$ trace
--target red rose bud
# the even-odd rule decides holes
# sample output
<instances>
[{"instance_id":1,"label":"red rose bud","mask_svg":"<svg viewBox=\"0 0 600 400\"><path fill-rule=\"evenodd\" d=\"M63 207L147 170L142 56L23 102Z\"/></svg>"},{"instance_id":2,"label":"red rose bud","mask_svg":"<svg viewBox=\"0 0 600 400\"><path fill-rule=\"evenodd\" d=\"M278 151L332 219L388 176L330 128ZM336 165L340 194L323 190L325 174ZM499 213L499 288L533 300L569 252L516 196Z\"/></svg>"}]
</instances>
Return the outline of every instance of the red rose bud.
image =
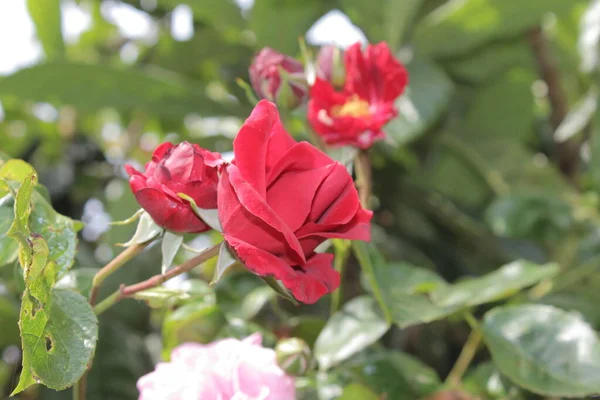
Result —
<instances>
[{"instance_id":1,"label":"red rose bud","mask_svg":"<svg viewBox=\"0 0 600 400\"><path fill-rule=\"evenodd\" d=\"M275 51L269 48L263 48L256 56L249 70L250 80L255 92L261 97L277 103L281 107L287 109L293 109L299 106L306 98L308 90L304 74L304 68L302 63L295 59Z\"/></svg>"},{"instance_id":2,"label":"red rose bud","mask_svg":"<svg viewBox=\"0 0 600 400\"><path fill-rule=\"evenodd\" d=\"M322 79L332 84L334 88L339 89L344 86L346 70L345 69L343 57L343 52L339 47L332 45L327 45L322 47L321 46L317 59L317 76Z\"/></svg>"},{"instance_id":3,"label":"red rose bud","mask_svg":"<svg viewBox=\"0 0 600 400\"><path fill-rule=\"evenodd\" d=\"M295 376L303 376L310 369L312 362L312 355L311 350L307 343L303 340L298 338L288 338L279 341L275 348L277 362L280 367L290 375Z\"/></svg>"},{"instance_id":4,"label":"red rose bud","mask_svg":"<svg viewBox=\"0 0 600 400\"><path fill-rule=\"evenodd\" d=\"M307 142L296 142L283 128L275 105L263 99L255 108L240 130L233 143L235 160L223 169L218 189L218 211L225 239L242 263L250 270L260 276L271 276L280 281L300 302L313 303L339 286L340 276L332 267L333 255L316 253L316 247L329 238L340 238L360 240L370 240L370 221L373 213L360 207L358 194L351 177L344 166Z\"/></svg>"},{"instance_id":5,"label":"red rose bud","mask_svg":"<svg viewBox=\"0 0 600 400\"><path fill-rule=\"evenodd\" d=\"M177 193L183 193L192 198L200 209L215 209L217 205L217 192L218 180L217 167L224 162L219 153L213 153L201 148L197 145L183 142L176 146L167 142L157 147L154 152L151 161L146 164L144 174L127 164L125 168L130 177L129 183L137 201L146 211L158 225L171 231L182 233L197 233L209 230L209 226L196 215L188 202L179 197Z\"/></svg>"},{"instance_id":6,"label":"red rose bud","mask_svg":"<svg viewBox=\"0 0 600 400\"><path fill-rule=\"evenodd\" d=\"M330 82L318 77L311 89L307 117L313 128L324 140L327 144L340 146L347 145L367 149L376 141L385 138L383 127L399 113L394 102L403 92L408 82L408 74L403 65L394 57L386 43L382 42L376 45L369 45L363 53L359 42L350 47L344 54L346 71L344 87L341 92L336 91Z\"/></svg>"}]
</instances>

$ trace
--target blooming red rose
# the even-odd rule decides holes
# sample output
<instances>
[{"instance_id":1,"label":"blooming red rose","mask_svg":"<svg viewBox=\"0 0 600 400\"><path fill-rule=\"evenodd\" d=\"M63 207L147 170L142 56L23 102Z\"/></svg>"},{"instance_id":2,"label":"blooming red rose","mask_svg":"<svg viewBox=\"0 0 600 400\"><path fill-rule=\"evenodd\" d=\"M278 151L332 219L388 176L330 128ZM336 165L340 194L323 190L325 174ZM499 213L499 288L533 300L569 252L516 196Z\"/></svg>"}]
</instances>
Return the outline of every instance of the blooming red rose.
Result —
<instances>
[{"instance_id":1,"label":"blooming red rose","mask_svg":"<svg viewBox=\"0 0 600 400\"><path fill-rule=\"evenodd\" d=\"M287 109L293 109L302 103L307 95L307 87L304 76L304 67L302 63L295 59L280 53L270 48L263 48L256 56L249 69L250 81L256 93L262 98L270 100ZM287 79L287 86L282 85L284 78L281 74L288 74Z\"/></svg>"},{"instance_id":2,"label":"blooming red rose","mask_svg":"<svg viewBox=\"0 0 600 400\"><path fill-rule=\"evenodd\" d=\"M312 303L338 287L340 276L332 267L333 254L315 254L315 248L328 238L339 238L369 240L371 212L362 208L352 179L344 166L306 142L295 142L282 126L276 107L264 99L256 107L239 132L233 143L235 160L223 170L218 189L218 209L225 239L248 269L261 276L272 276L281 281L299 301Z\"/></svg>"},{"instance_id":3,"label":"blooming red rose","mask_svg":"<svg viewBox=\"0 0 600 400\"><path fill-rule=\"evenodd\" d=\"M408 81L408 74L402 64L394 57L386 43L382 42L376 45L369 45L363 53L359 43L354 44L345 53L346 80L342 92L336 92L330 83L324 80L317 78L310 92L310 98L308 106L308 118L314 130L330 145L350 145L362 148L368 148L376 141L382 139L385 135L382 129L384 125L396 116L398 112L394 104L395 99L403 93Z\"/></svg>"},{"instance_id":4,"label":"blooming red rose","mask_svg":"<svg viewBox=\"0 0 600 400\"><path fill-rule=\"evenodd\" d=\"M178 193L183 193L194 199L199 208L212 209L217 208L217 190L218 180L217 167L223 162L219 153L212 153L194 144L183 142L176 146L168 142L157 147L153 153L152 160L146 164L144 174L129 165L124 166L130 177L129 183L138 203L145 209L157 224L171 231L183 233L197 233L211 229L194 212L189 203L178 196Z\"/></svg>"}]
</instances>

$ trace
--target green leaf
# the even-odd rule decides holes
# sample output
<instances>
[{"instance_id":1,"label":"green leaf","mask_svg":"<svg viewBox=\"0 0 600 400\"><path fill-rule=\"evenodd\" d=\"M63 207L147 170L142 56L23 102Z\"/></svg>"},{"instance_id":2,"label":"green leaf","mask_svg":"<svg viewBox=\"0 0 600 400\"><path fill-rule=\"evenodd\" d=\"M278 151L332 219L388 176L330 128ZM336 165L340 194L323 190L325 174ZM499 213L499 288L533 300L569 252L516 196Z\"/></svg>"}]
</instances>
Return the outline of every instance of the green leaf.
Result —
<instances>
[{"instance_id":1,"label":"green leaf","mask_svg":"<svg viewBox=\"0 0 600 400\"><path fill-rule=\"evenodd\" d=\"M596 86L592 86L588 92L580 99L561 122L555 132L554 139L558 142L565 142L583 131L590 123L596 112L598 107L598 89ZM598 7L600 10L600 2Z\"/></svg>"},{"instance_id":2,"label":"green leaf","mask_svg":"<svg viewBox=\"0 0 600 400\"><path fill-rule=\"evenodd\" d=\"M573 211L570 205L558 197L551 197L541 193L537 194L524 194L515 193L495 199L486 211L485 218L492 231L498 236L539 241L543 243L554 243L565 237L574 224Z\"/></svg>"},{"instance_id":3,"label":"green leaf","mask_svg":"<svg viewBox=\"0 0 600 400\"><path fill-rule=\"evenodd\" d=\"M225 33L232 30L239 30L245 25L245 21L241 14L241 10L234 0L222 0L218 1L206 0L159 0L158 3L161 7L166 7L173 8L181 4L185 4L189 6L194 15L194 19L206 22L216 29Z\"/></svg>"},{"instance_id":4,"label":"green leaf","mask_svg":"<svg viewBox=\"0 0 600 400\"><path fill-rule=\"evenodd\" d=\"M359 384L354 383L345 387L343 392L339 400L379 400L379 397L368 388Z\"/></svg>"},{"instance_id":5,"label":"green leaf","mask_svg":"<svg viewBox=\"0 0 600 400\"><path fill-rule=\"evenodd\" d=\"M600 65L600 37L597 33L597 28L600 21L600 0L591 0L581 20L581 30L578 42L578 48L582 62L581 67L584 72L591 72L597 70Z\"/></svg>"},{"instance_id":6,"label":"green leaf","mask_svg":"<svg viewBox=\"0 0 600 400\"><path fill-rule=\"evenodd\" d=\"M520 390L503 377L492 362L485 362L478 365L466 375L463 381L463 388L467 391L473 394L489 397L500 400L507 399L522 400L525 398L520 394Z\"/></svg>"},{"instance_id":7,"label":"green leaf","mask_svg":"<svg viewBox=\"0 0 600 400\"><path fill-rule=\"evenodd\" d=\"M191 299L191 296L183 290L172 289L160 286L138 292L133 295L134 299L145 301L149 307L156 308L164 307L166 305L173 305Z\"/></svg>"},{"instance_id":8,"label":"green leaf","mask_svg":"<svg viewBox=\"0 0 600 400\"><path fill-rule=\"evenodd\" d=\"M547 396L566 397L586 397L600 392L600 343L596 333L577 313L570 313L547 305L523 305L510 307L499 307L492 310L485 315L483 326L484 339L491 353L494 362L501 372L519 385L532 392Z\"/></svg>"},{"instance_id":9,"label":"green leaf","mask_svg":"<svg viewBox=\"0 0 600 400\"><path fill-rule=\"evenodd\" d=\"M240 305L226 314L234 318L239 318L245 320L250 320L255 317L268 302L275 296L275 292L270 288L265 286L261 286L256 288L246 295Z\"/></svg>"},{"instance_id":10,"label":"green leaf","mask_svg":"<svg viewBox=\"0 0 600 400\"><path fill-rule=\"evenodd\" d=\"M167 315L163 322L163 327L162 331L164 343L163 356L168 357L172 349L182 343L191 341L193 342L208 343L212 341L220 330L227 322L223 314L217 305L194 302L183 305Z\"/></svg>"},{"instance_id":11,"label":"green leaf","mask_svg":"<svg viewBox=\"0 0 600 400\"><path fill-rule=\"evenodd\" d=\"M352 368L364 383L381 395L385 395L390 399L418 399L439 389L441 384L436 372L418 359L402 352L386 350L378 350L373 352L364 352L364 361L359 357L359 362L349 361Z\"/></svg>"},{"instance_id":12,"label":"green leaf","mask_svg":"<svg viewBox=\"0 0 600 400\"><path fill-rule=\"evenodd\" d=\"M431 293L433 301L440 306L449 307L469 307L500 300L510 296L525 288L556 275L559 271L558 265L554 264L538 265L527 261L519 260L501 267L497 270L481 277L468 279L462 281L452 285L443 287Z\"/></svg>"},{"instance_id":13,"label":"green leaf","mask_svg":"<svg viewBox=\"0 0 600 400\"><path fill-rule=\"evenodd\" d=\"M299 36L305 33L321 15L328 11L329 7L326 3L320 0L305 0L301 2L294 1L268 0L255 0L249 19L249 28L256 36L256 44L257 48L268 46L283 53L292 55L297 52L298 48L297 40Z\"/></svg>"},{"instance_id":14,"label":"green leaf","mask_svg":"<svg viewBox=\"0 0 600 400\"><path fill-rule=\"evenodd\" d=\"M98 268L83 267L85 268L78 268L70 271L61 277L54 287L58 289L67 289L76 291L86 298L88 297L92 286L94 276L98 272Z\"/></svg>"},{"instance_id":15,"label":"green leaf","mask_svg":"<svg viewBox=\"0 0 600 400\"><path fill-rule=\"evenodd\" d=\"M95 111L108 107L126 111L134 109L140 109L154 115L179 119L190 113L201 110L208 115L230 115L233 110L208 98L204 86L176 74L156 71L144 72L137 69L116 68L101 64L92 65L64 62L50 62L20 70L0 81L0 93L4 96L11 95L23 100L42 101L73 105L80 110ZM83 86L87 90L80 90Z\"/></svg>"},{"instance_id":16,"label":"green leaf","mask_svg":"<svg viewBox=\"0 0 600 400\"><path fill-rule=\"evenodd\" d=\"M154 222L152 218L147 212L143 212L138 222L135 233L130 240L122 245L123 247L127 247L131 246L135 244L141 244L150 241L163 232L163 228L159 226Z\"/></svg>"},{"instance_id":17,"label":"green leaf","mask_svg":"<svg viewBox=\"0 0 600 400\"><path fill-rule=\"evenodd\" d=\"M19 245L17 241L7 235L8 230L12 224L14 218L14 214L11 194L8 194L1 198L0 199L0 266L11 263L16 260L18 252Z\"/></svg>"},{"instance_id":18,"label":"green leaf","mask_svg":"<svg viewBox=\"0 0 600 400\"><path fill-rule=\"evenodd\" d=\"M59 0L27 0L27 7L30 15L35 25L38 37L41 43L47 59L54 59L63 57L64 53L64 45L61 28L61 9Z\"/></svg>"},{"instance_id":19,"label":"green leaf","mask_svg":"<svg viewBox=\"0 0 600 400\"><path fill-rule=\"evenodd\" d=\"M45 307L33 314L35 309L34 304L24 297L21 314L21 328L23 340L24 362L24 368L29 368L35 378L40 380L45 386L57 390L61 390L71 386L81 378L93 356L98 335L98 321L86 298L72 291L56 289L52 291L52 295ZM24 360L29 360L28 366Z\"/></svg>"},{"instance_id":20,"label":"green leaf","mask_svg":"<svg viewBox=\"0 0 600 400\"><path fill-rule=\"evenodd\" d=\"M30 231L28 225L28 221L32 210L31 203L31 198L34 184L37 178L35 174L31 174L26 178L23 181L15 196L14 207L14 219L7 233L7 235L19 241L20 245L20 258L22 266L29 263L29 255L28 250L29 244L27 240L30 235Z\"/></svg>"},{"instance_id":21,"label":"green leaf","mask_svg":"<svg viewBox=\"0 0 600 400\"><path fill-rule=\"evenodd\" d=\"M22 182L26 178L31 175L35 175L35 171L31 165L24 161L19 159L11 159L0 165L0 177L10 181L15 181ZM34 176L34 184L37 184L37 176Z\"/></svg>"},{"instance_id":22,"label":"green leaf","mask_svg":"<svg viewBox=\"0 0 600 400\"><path fill-rule=\"evenodd\" d=\"M367 281L370 288L385 317L386 321L391 322L392 317L391 316L389 306L383 297L379 287L381 281L377 279L376 266L384 263L380 253L374 246L361 241L352 241L352 248L355 255L359 262L363 275Z\"/></svg>"},{"instance_id":23,"label":"green leaf","mask_svg":"<svg viewBox=\"0 0 600 400\"><path fill-rule=\"evenodd\" d=\"M432 63L421 60L415 60L406 66L409 73L409 84L405 93L396 102L399 112L399 117L394 119L386 126L386 130L397 145L403 146L424 134L443 114L447 108L454 90L453 84L444 71Z\"/></svg>"},{"instance_id":24,"label":"green leaf","mask_svg":"<svg viewBox=\"0 0 600 400\"><path fill-rule=\"evenodd\" d=\"M445 317L458 311L458 307L444 307L436 305L426 294L436 289L447 285L445 281L432 271L405 263L396 263L388 264L381 260L374 264L375 278L379 285L384 303L389 307L392 321L402 328L418 324L431 322Z\"/></svg>"},{"instance_id":25,"label":"green leaf","mask_svg":"<svg viewBox=\"0 0 600 400\"><path fill-rule=\"evenodd\" d=\"M416 49L420 52L438 57L446 57L462 55L475 48L495 40L516 37L531 27L540 23L544 15L550 11L562 16L576 5L577 1L553 0L529 0L525 6L521 0L455 0L445 3L436 9L423 19L416 28L414 40Z\"/></svg>"},{"instance_id":26,"label":"green leaf","mask_svg":"<svg viewBox=\"0 0 600 400\"><path fill-rule=\"evenodd\" d=\"M367 296L361 296L346 303L343 308L331 317L321 332L315 343L315 357L318 361L321 369L325 370L343 361L374 343L384 335L390 327L373 299Z\"/></svg>"},{"instance_id":27,"label":"green leaf","mask_svg":"<svg viewBox=\"0 0 600 400\"><path fill-rule=\"evenodd\" d=\"M183 242L184 237L180 234L174 233L166 230L163 236L161 245L162 257L161 270L163 274L170 269L174 259L178 252Z\"/></svg>"}]
</instances>

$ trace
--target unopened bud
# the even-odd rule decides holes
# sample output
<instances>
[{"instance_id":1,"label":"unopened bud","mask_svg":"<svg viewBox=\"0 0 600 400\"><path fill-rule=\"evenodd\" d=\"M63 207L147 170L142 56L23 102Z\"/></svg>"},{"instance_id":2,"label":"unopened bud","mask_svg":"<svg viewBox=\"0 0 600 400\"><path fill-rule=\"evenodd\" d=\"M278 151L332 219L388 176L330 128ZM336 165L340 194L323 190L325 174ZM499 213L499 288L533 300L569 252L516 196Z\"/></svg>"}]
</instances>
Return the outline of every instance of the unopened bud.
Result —
<instances>
[{"instance_id":1,"label":"unopened bud","mask_svg":"<svg viewBox=\"0 0 600 400\"><path fill-rule=\"evenodd\" d=\"M312 354L310 348L306 342L298 338L287 338L279 341L275 348L278 365L289 374L295 376L302 376L310 369L312 362Z\"/></svg>"},{"instance_id":2,"label":"unopened bud","mask_svg":"<svg viewBox=\"0 0 600 400\"><path fill-rule=\"evenodd\" d=\"M343 56L343 52L339 47L332 45L328 45L321 47L317 59L317 75L318 77L331 83L334 88L339 89L344 86L346 73Z\"/></svg>"},{"instance_id":3,"label":"unopened bud","mask_svg":"<svg viewBox=\"0 0 600 400\"><path fill-rule=\"evenodd\" d=\"M304 73L304 67L301 62L291 57L287 56L269 48L265 48L258 53L249 69L250 80L253 87L258 96L274 102L279 106L286 109L294 109L304 102L307 96L308 89Z\"/></svg>"}]
</instances>

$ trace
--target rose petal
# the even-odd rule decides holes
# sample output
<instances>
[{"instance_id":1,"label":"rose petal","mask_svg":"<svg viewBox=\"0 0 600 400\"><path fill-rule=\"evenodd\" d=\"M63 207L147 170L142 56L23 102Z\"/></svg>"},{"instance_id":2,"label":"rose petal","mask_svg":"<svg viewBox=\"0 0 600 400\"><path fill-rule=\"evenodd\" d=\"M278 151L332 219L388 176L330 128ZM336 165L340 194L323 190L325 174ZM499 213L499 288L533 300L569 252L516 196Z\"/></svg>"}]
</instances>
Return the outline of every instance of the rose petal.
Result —
<instances>
[{"instance_id":1,"label":"rose petal","mask_svg":"<svg viewBox=\"0 0 600 400\"><path fill-rule=\"evenodd\" d=\"M168 157L162 161L163 168L158 169L164 169L170 172L170 178L175 181L182 181L190 179L192 176L192 171L194 170L195 154L194 147L189 142L183 142L174 147ZM200 159L203 169L204 165L202 158L198 157Z\"/></svg>"},{"instance_id":2,"label":"rose petal","mask_svg":"<svg viewBox=\"0 0 600 400\"><path fill-rule=\"evenodd\" d=\"M267 191L267 202L274 211L286 224L290 229L293 232L300 228L305 221L310 212L316 190L320 186L322 181L329 175L334 167L334 163L323 167L301 171L287 171L281 175L270 185Z\"/></svg>"},{"instance_id":3,"label":"rose petal","mask_svg":"<svg viewBox=\"0 0 600 400\"><path fill-rule=\"evenodd\" d=\"M244 179L263 199L266 194L266 155L269 135L278 116L275 105L266 100L263 100L259 102L241 128L233 143L236 164L239 168Z\"/></svg>"},{"instance_id":4,"label":"rose petal","mask_svg":"<svg viewBox=\"0 0 600 400\"><path fill-rule=\"evenodd\" d=\"M282 283L289 289L297 300L307 304L313 304L323 296L333 291L339 287L340 281L340 275L332 266L334 256L331 254L316 254L307 260L306 264L301 266L296 272L296 276L292 278L288 277L286 279L282 279Z\"/></svg>"},{"instance_id":5,"label":"rose petal","mask_svg":"<svg viewBox=\"0 0 600 400\"><path fill-rule=\"evenodd\" d=\"M152 161L156 163L157 163L162 159L166 156L165 155L175 146L171 143L169 142L165 142L161 144L154 150L152 157Z\"/></svg>"},{"instance_id":6,"label":"rose petal","mask_svg":"<svg viewBox=\"0 0 600 400\"><path fill-rule=\"evenodd\" d=\"M336 163L331 173L322 182L315 195L309 218L309 221L321 224L343 224L349 222L355 215L360 204L358 193L351 177L344 166L339 163Z\"/></svg>"},{"instance_id":7,"label":"rose petal","mask_svg":"<svg viewBox=\"0 0 600 400\"><path fill-rule=\"evenodd\" d=\"M268 173L273 166L280 160L287 151L297 143L284 128L280 120L279 116L278 116L271 130L268 141L266 156L266 172Z\"/></svg>"},{"instance_id":8,"label":"rose petal","mask_svg":"<svg viewBox=\"0 0 600 400\"><path fill-rule=\"evenodd\" d=\"M267 176L267 185L272 184L273 180L279 177L285 172L300 171L304 171L334 164L336 162L326 154L307 142L299 142L290 147L287 152L281 153L279 161L273 165Z\"/></svg>"},{"instance_id":9,"label":"rose petal","mask_svg":"<svg viewBox=\"0 0 600 400\"><path fill-rule=\"evenodd\" d=\"M302 263L305 261L304 254L300 245L296 237L289 227L283 221L273 210L250 184L244 180L237 166L231 165L227 167L226 172L221 176L222 181L227 173L231 186L235 192L238 200L245 209L271 227L284 235L286 245L291 251L291 255L287 252L290 257L296 256L296 263Z\"/></svg>"}]
</instances>

